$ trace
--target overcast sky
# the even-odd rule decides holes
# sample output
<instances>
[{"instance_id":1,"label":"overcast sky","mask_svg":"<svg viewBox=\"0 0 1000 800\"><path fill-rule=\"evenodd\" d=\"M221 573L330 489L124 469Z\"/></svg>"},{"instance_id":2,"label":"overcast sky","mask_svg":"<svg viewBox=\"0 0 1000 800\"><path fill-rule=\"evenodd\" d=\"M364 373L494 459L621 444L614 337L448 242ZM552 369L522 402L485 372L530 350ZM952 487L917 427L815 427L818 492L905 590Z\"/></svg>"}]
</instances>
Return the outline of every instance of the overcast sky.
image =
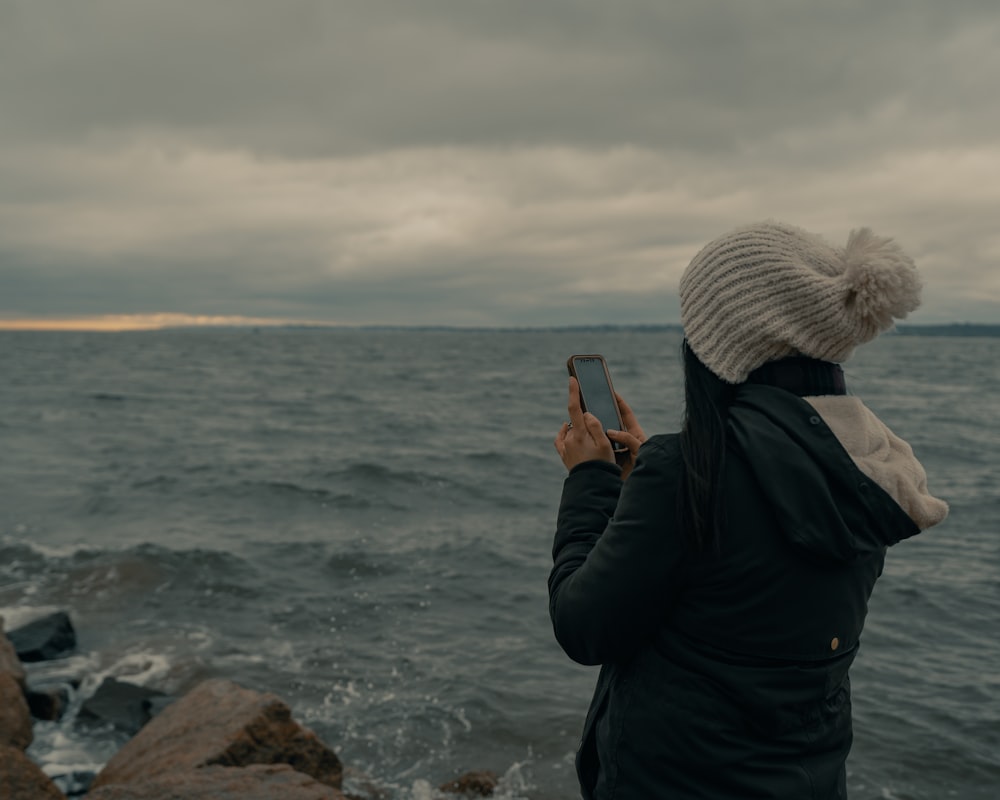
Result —
<instances>
[{"instance_id":1,"label":"overcast sky","mask_svg":"<svg viewBox=\"0 0 1000 800\"><path fill-rule=\"evenodd\" d=\"M925 280L924 303L911 322L1000 321L1000 5L994 0L839 0L835 3L780 0L125 0L0 0L0 319L169 314L361 323L491 325L678 322L677 281L688 261L706 241L734 226L768 218L790 221L841 245L855 226L896 238L914 258Z\"/></svg>"}]
</instances>

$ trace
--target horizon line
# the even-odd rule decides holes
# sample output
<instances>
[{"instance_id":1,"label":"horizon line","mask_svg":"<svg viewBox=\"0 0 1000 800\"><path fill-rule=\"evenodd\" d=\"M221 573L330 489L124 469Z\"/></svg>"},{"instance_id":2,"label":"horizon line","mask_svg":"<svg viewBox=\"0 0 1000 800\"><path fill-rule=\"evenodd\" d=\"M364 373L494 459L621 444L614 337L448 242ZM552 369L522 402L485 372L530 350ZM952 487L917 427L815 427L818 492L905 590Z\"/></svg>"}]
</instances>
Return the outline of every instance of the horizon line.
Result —
<instances>
[{"instance_id":1,"label":"horizon line","mask_svg":"<svg viewBox=\"0 0 1000 800\"><path fill-rule=\"evenodd\" d=\"M385 330L421 329L426 330L600 330L629 329L682 330L681 322L576 323L550 325L538 324L495 324L465 325L434 323L351 323L331 321L233 315L196 315L181 313L154 313L150 314L124 314L69 317L55 319L42 317L0 318L0 331L59 332L105 332L109 333L188 329L257 328L323 328ZM951 321L936 323L903 323L894 327L898 331L909 329L975 328L1000 329L1000 322Z\"/></svg>"}]
</instances>

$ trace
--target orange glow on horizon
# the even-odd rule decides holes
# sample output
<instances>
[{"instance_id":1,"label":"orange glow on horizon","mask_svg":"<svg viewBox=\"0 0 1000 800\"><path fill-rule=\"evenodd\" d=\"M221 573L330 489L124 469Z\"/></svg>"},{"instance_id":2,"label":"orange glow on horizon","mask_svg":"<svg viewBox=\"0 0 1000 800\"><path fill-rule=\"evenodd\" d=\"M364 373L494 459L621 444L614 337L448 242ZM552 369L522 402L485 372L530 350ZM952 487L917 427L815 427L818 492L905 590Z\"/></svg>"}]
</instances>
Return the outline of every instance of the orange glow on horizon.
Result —
<instances>
[{"instance_id":1,"label":"orange glow on horizon","mask_svg":"<svg viewBox=\"0 0 1000 800\"><path fill-rule=\"evenodd\" d=\"M332 323L298 320L233 316L212 316L177 313L158 313L154 314L132 314L58 318L0 318L0 330L35 331L81 331L112 332L161 329L169 327L192 326L267 326L297 324L306 325L328 325Z\"/></svg>"}]
</instances>

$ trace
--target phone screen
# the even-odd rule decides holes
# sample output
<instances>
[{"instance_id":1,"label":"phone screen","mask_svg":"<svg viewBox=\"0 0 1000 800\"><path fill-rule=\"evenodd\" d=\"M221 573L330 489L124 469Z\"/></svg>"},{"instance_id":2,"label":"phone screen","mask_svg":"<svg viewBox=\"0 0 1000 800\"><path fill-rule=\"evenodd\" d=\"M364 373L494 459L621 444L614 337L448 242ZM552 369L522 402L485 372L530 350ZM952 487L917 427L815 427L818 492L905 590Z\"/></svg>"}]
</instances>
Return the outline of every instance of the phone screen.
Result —
<instances>
[{"instance_id":1,"label":"phone screen","mask_svg":"<svg viewBox=\"0 0 1000 800\"><path fill-rule=\"evenodd\" d=\"M579 383L581 396L585 410L595 415L600 421L604 429L622 429L617 406L603 359L596 357L584 357L572 358L577 379ZM615 449L625 449L623 445L612 442Z\"/></svg>"}]
</instances>

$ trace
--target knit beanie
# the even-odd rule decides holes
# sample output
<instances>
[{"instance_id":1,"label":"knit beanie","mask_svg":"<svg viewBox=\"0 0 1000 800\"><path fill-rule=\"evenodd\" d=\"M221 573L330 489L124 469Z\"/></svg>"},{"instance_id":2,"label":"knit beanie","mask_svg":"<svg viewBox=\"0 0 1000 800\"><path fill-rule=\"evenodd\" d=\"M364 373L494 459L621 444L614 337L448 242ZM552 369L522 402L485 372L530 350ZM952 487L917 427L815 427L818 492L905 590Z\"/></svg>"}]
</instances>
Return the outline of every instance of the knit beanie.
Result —
<instances>
[{"instance_id":1,"label":"knit beanie","mask_svg":"<svg viewBox=\"0 0 1000 800\"><path fill-rule=\"evenodd\" d=\"M751 371L767 362L798 354L833 362L847 361L856 347L873 339L919 305L921 283L914 264L892 239L875 236L868 227L852 231L844 248L833 247L819 237L791 225L770 221L737 229L710 242L691 261L680 281L681 321L689 346L708 369L728 383L743 383Z\"/></svg>"}]
</instances>

